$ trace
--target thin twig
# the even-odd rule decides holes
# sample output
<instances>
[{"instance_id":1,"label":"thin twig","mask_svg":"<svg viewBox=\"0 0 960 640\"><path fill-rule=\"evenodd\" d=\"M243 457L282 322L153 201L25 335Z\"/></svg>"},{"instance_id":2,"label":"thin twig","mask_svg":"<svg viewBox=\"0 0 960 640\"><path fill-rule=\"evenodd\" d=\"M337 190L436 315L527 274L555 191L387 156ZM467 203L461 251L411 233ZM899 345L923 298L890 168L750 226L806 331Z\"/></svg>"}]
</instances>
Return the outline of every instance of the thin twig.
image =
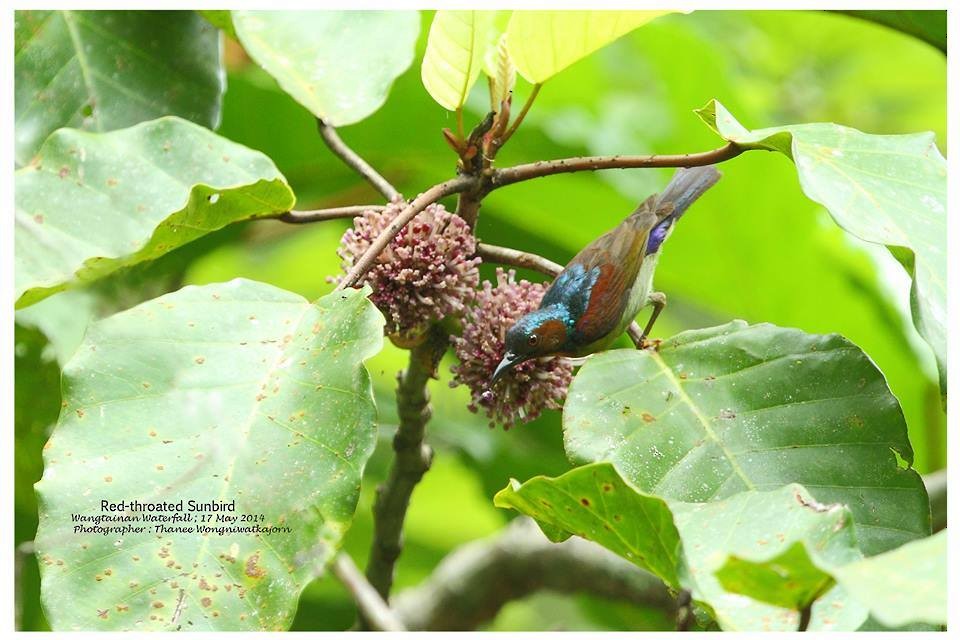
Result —
<instances>
[{"instance_id":1,"label":"thin twig","mask_svg":"<svg viewBox=\"0 0 960 640\"><path fill-rule=\"evenodd\" d=\"M349 166L364 178L390 202L400 195L396 188L392 186L389 182L353 150L346 145L340 137L335 128L325 123L319 117L317 120L319 133L329 148Z\"/></svg>"},{"instance_id":2,"label":"thin twig","mask_svg":"<svg viewBox=\"0 0 960 640\"><path fill-rule=\"evenodd\" d=\"M401 230L419 213L431 204L444 197L452 194L461 192L474 184L476 179L468 176L460 176L445 182L435 185L417 197L404 208L397 217L374 241L357 261L337 288L341 289L356 286L373 266L381 253Z\"/></svg>"},{"instance_id":3,"label":"thin twig","mask_svg":"<svg viewBox=\"0 0 960 640\"><path fill-rule=\"evenodd\" d=\"M524 119L540 91L542 84L534 84L531 92L513 123L505 133L501 139L498 146L501 147L506 143L518 128Z\"/></svg>"},{"instance_id":4,"label":"thin twig","mask_svg":"<svg viewBox=\"0 0 960 640\"><path fill-rule=\"evenodd\" d=\"M511 266L530 269L544 274L553 277L560 273L564 267L539 255L510 248L483 243L478 243L476 254L485 262L491 262Z\"/></svg>"},{"instance_id":5,"label":"thin twig","mask_svg":"<svg viewBox=\"0 0 960 640\"><path fill-rule=\"evenodd\" d=\"M486 262L491 262L516 267L530 269L554 277L562 271L563 267L539 255L510 248L482 243L478 243L476 254ZM634 320L627 328L627 333L637 349L643 349L642 330Z\"/></svg>"},{"instance_id":6,"label":"thin twig","mask_svg":"<svg viewBox=\"0 0 960 640\"><path fill-rule=\"evenodd\" d=\"M387 208L382 205L354 205L314 210L301 211L293 210L277 215L276 219L288 223L299 224L324 221L335 219L350 218L360 215L366 211L370 210L377 211L382 211Z\"/></svg>"},{"instance_id":7,"label":"thin twig","mask_svg":"<svg viewBox=\"0 0 960 640\"><path fill-rule=\"evenodd\" d=\"M333 572L341 582L350 592L358 608L371 629L381 631L405 631L406 629L395 613L387 604L376 590L366 579L356 566L348 554L341 552L337 556L333 564Z\"/></svg>"},{"instance_id":8,"label":"thin twig","mask_svg":"<svg viewBox=\"0 0 960 640\"><path fill-rule=\"evenodd\" d=\"M567 593L588 593L601 598L672 612L676 604L660 579L597 544L575 537L558 544L550 542L531 519L519 516L495 536L466 544L447 555L428 578L415 587L403 591L395 598L394 609L408 629L457 631L474 629L495 617L505 604L543 590Z\"/></svg>"},{"instance_id":9,"label":"thin twig","mask_svg":"<svg viewBox=\"0 0 960 640\"><path fill-rule=\"evenodd\" d=\"M424 342L411 350L408 368L399 376L397 394L398 428L393 440L395 456L387 478L378 488L373 510L374 518L374 534L366 573L366 577L383 599L388 601L393 581L394 566L402 550L402 529L411 493L431 464L432 451L424 441L426 425L431 415L426 384L435 374L436 368L449 343L448 333L435 324Z\"/></svg>"},{"instance_id":10,"label":"thin twig","mask_svg":"<svg viewBox=\"0 0 960 640\"><path fill-rule=\"evenodd\" d=\"M807 631L812 618L812 611L813 601L810 604L800 610L800 617L797 631L803 632Z\"/></svg>"},{"instance_id":11,"label":"thin twig","mask_svg":"<svg viewBox=\"0 0 960 640\"><path fill-rule=\"evenodd\" d=\"M490 190L519 182L554 174L611 169L673 167L690 167L710 165L730 159L741 153L746 149L730 141L726 146L704 152L674 155L660 155L628 156L624 155L608 156L579 157L542 161L496 170L490 176Z\"/></svg>"}]
</instances>

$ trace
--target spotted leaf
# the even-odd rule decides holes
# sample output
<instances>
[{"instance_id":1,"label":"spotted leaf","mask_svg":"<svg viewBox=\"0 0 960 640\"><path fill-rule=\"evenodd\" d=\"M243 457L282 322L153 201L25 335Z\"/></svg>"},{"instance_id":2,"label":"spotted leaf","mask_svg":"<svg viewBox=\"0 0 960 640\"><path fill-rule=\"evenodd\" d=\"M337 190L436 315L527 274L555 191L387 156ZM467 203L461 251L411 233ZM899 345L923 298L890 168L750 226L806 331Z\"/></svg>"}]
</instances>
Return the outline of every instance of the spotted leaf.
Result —
<instances>
[{"instance_id":1,"label":"spotted leaf","mask_svg":"<svg viewBox=\"0 0 960 640\"><path fill-rule=\"evenodd\" d=\"M94 323L63 371L63 409L44 451L44 475L36 487L40 505L36 549L41 568L43 604L55 630L272 630L288 628L305 585L323 572L351 522L359 494L362 471L376 441L376 414L369 375L362 362L381 347L383 319L359 289L333 293L313 303L275 287L244 280L183 289ZM165 523L168 527L255 526L260 530L211 532L159 530L131 503L179 505L182 510L164 513L189 517ZM99 522L100 528L129 524L143 530L75 530L75 526L98 526L88 518L114 515L140 518L131 523ZM190 510L190 501L235 506L208 522ZM114 512L102 502L119 505Z\"/></svg>"},{"instance_id":2,"label":"spotted leaf","mask_svg":"<svg viewBox=\"0 0 960 640\"><path fill-rule=\"evenodd\" d=\"M927 494L919 474L910 467L913 455L901 409L878 369L860 349L839 335L815 335L765 324L751 325L737 321L722 326L684 332L666 341L656 351L618 350L598 354L584 365L572 383L563 414L566 453L577 462L609 461L640 490L684 502L711 502L748 490L772 490L794 482L804 485L821 503L845 503L855 516L861 549L870 556L930 533L930 514Z\"/></svg>"},{"instance_id":3,"label":"spotted leaf","mask_svg":"<svg viewBox=\"0 0 960 640\"><path fill-rule=\"evenodd\" d=\"M295 203L291 188L268 157L179 118L167 117L101 135L72 129L57 130L44 144L30 164L15 173L15 234L16 264L14 284L18 307L25 307L63 289L102 277L123 267L153 259L228 224L288 210Z\"/></svg>"}]
</instances>

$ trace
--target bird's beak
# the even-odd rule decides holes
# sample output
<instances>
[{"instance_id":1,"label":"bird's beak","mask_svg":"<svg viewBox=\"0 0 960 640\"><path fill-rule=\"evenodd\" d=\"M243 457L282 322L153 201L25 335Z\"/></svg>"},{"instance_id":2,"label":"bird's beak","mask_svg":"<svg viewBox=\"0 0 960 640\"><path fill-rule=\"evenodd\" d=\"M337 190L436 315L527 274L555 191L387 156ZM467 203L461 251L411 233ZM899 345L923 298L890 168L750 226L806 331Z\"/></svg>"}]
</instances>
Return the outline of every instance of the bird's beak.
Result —
<instances>
[{"instance_id":1,"label":"bird's beak","mask_svg":"<svg viewBox=\"0 0 960 640\"><path fill-rule=\"evenodd\" d=\"M500 377L508 371L517 363L518 359L517 355L509 351L507 351L501 361L496 368L493 374L490 382L490 386L494 385Z\"/></svg>"}]
</instances>

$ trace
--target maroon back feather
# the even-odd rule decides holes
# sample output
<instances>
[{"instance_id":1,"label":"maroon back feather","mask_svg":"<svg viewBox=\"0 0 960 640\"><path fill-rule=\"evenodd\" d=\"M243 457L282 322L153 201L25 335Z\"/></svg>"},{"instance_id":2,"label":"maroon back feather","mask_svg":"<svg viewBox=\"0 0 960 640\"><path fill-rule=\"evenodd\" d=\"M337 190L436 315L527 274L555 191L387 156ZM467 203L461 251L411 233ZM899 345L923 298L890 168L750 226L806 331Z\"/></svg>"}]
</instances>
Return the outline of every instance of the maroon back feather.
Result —
<instances>
[{"instance_id":1,"label":"maroon back feather","mask_svg":"<svg viewBox=\"0 0 960 640\"><path fill-rule=\"evenodd\" d=\"M645 248L649 232L658 219L657 215L647 207L642 206L614 229L598 238L575 256L570 264L581 264L587 272L598 266L600 273L592 288L587 308L574 327L581 336L581 342L587 344L606 335L615 329L620 322L629 299L629 291L635 283L645 254ZM644 205L653 204L652 198L645 201Z\"/></svg>"}]
</instances>

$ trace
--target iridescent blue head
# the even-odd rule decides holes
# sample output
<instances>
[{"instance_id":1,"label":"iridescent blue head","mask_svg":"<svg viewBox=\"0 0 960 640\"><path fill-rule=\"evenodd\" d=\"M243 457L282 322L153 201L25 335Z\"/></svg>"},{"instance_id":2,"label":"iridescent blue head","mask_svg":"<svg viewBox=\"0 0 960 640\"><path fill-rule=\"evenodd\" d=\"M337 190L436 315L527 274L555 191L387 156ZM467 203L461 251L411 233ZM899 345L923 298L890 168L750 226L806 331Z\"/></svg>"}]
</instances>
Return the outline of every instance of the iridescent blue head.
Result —
<instances>
[{"instance_id":1,"label":"iridescent blue head","mask_svg":"<svg viewBox=\"0 0 960 640\"><path fill-rule=\"evenodd\" d=\"M539 357L561 353L572 333L574 324L568 309L563 305L557 304L536 310L524 316L507 331L505 338L505 352L491 379L491 386L505 373L524 361Z\"/></svg>"}]
</instances>

